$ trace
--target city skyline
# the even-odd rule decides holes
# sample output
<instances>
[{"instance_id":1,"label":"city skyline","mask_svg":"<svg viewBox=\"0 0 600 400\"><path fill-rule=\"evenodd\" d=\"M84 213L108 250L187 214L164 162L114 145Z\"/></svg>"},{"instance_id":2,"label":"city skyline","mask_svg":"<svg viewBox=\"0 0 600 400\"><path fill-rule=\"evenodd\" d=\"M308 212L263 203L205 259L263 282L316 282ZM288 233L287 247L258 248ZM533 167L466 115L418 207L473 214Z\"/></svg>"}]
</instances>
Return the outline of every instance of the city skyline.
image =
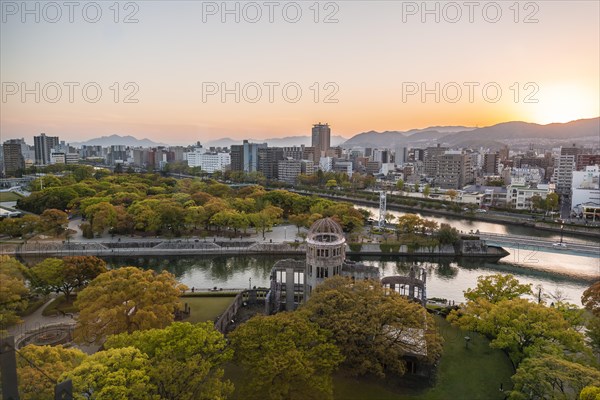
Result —
<instances>
[{"instance_id":1,"label":"city skyline","mask_svg":"<svg viewBox=\"0 0 600 400\"><path fill-rule=\"evenodd\" d=\"M595 2L531 2L514 4L481 2L471 11L459 2L457 8L448 7L449 3L431 2L431 9L421 9L421 2L339 2L299 3L302 17L294 23L292 2L282 2L269 23L263 3L257 3L264 19L252 23L253 14L242 3L230 2L232 14L220 9L220 3L166 2L132 2L130 8L111 9L102 2L100 19L92 24L94 10L82 6L73 13L74 23L68 22L69 10L60 10L62 16L55 24L56 12L39 3L39 15L27 14L18 2L3 2L2 40L2 140L34 136L43 132L70 142L80 142L95 137L117 134L179 144L229 137L237 140L308 135L310 124L326 120L332 127L332 134L348 138L360 132L414 129L440 125L488 126L507 121L521 121L545 124L599 116L599 4ZM294 90L299 88L303 94L295 103ZM102 93L97 102L92 102L98 87ZM17 9L7 8L6 4L16 4ZM254 103L259 90L263 95ZM68 98L73 88L73 102Z\"/></svg>"}]
</instances>

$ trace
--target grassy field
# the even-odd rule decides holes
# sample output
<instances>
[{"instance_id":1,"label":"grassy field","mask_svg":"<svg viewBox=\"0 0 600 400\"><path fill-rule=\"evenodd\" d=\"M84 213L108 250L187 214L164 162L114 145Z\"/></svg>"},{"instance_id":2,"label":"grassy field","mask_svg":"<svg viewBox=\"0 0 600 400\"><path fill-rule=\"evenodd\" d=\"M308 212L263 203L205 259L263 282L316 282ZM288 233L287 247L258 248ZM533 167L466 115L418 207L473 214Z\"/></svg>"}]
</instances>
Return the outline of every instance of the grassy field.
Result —
<instances>
[{"instance_id":1,"label":"grassy field","mask_svg":"<svg viewBox=\"0 0 600 400\"><path fill-rule=\"evenodd\" d=\"M181 303L188 303L191 309L191 317L183 321L193 323L208 321L215 321L217 317L225 311L229 305L233 302L234 296L230 297L186 297L180 299Z\"/></svg>"},{"instance_id":2,"label":"grassy field","mask_svg":"<svg viewBox=\"0 0 600 400\"><path fill-rule=\"evenodd\" d=\"M350 378L337 376L334 380L334 398L341 400L366 399L389 400L411 400L415 399L432 400L458 399L483 400L504 399L504 394L499 390L501 382L505 390L511 387L510 377L513 373L511 363L502 351L490 349L488 340L478 334L465 332L452 326L443 319L435 317L445 340L444 347L444 352L439 365L436 384L430 388L419 391L408 389L387 387L380 383L367 380L354 380ZM467 349L465 346L464 336L469 336L471 340Z\"/></svg>"},{"instance_id":3,"label":"grassy field","mask_svg":"<svg viewBox=\"0 0 600 400\"><path fill-rule=\"evenodd\" d=\"M0 192L0 202L11 202L19 200L21 197L21 196L13 192Z\"/></svg>"}]
</instances>

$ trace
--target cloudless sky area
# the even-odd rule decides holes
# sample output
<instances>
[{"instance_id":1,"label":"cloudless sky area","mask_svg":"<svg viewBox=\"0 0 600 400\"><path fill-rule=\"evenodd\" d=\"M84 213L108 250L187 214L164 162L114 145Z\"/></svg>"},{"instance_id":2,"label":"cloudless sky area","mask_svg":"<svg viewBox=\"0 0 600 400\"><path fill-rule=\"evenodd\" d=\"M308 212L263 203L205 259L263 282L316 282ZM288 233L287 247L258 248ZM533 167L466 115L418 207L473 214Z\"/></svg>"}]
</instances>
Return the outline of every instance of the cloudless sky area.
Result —
<instances>
[{"instance_id":1,"label":"cloudless sky area","mask_svg":"<svg viewBox=\"0 0 600 400\"><path fill-rule=\"evenodd\" d=\"M600 1L567 1L429 2L382 1L212 2L192 1L76 2L72 9L59 2L2 1L0 72L2 84L0 127L3 140L23 137L29 142L41 131L68 141L81 141L102 135L127 134L173 144L189 144L224 137L258 139L309 134L312 123L329 122L334 135L350 136L363 131L405 130L438 125L486 126L513 120L541 123L562 122L600 116Z\"/></svg>"}]
</instances>

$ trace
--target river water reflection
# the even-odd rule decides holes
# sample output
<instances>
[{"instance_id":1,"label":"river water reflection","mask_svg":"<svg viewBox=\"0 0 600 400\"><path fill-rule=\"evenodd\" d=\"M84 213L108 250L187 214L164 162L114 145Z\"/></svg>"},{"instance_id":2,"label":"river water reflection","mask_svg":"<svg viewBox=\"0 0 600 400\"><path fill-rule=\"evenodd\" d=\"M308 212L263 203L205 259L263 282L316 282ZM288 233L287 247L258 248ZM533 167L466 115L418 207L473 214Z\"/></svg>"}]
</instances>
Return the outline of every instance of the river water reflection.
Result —
<instances>
[{"instance_id":1,"label":"river water reflection","mask_svg":"<svg viewBox=\"0 0 600 400\"><path fill-rule=\"evenodd\" d=\"M458 302L464 301L463 291L476 285L477 276L498 273L511 273L524 283L541 284L546 292L554 292L559 288L570 301L579 305L582 293L595 278L587 274L556 274L550 269L546 271L504 261L493 263L486 260L460 258L456 259L400 257L364 257L354 259L379 268L382 276L405 275L413 265L425 268L427 272L427 297L444 298ZM269 274L274 263L281 258L293 258L302 259L302 257L246 256L215 256L187 257L160 257L112 258L107 260L112 267L130 265L153 269L159 271L166 270L172 273L185 285L199 289L218 288L246 288L250 286L267 287L269 283ZM552 253L539 253L538 258L544 259L544 264L550 265L554 255L545 256ZM575 261L576 265L591 259L592 258L567 256L571 259L584 259ZM559 259L558 266L563 263Z\"/></svg>"}]
</instances>

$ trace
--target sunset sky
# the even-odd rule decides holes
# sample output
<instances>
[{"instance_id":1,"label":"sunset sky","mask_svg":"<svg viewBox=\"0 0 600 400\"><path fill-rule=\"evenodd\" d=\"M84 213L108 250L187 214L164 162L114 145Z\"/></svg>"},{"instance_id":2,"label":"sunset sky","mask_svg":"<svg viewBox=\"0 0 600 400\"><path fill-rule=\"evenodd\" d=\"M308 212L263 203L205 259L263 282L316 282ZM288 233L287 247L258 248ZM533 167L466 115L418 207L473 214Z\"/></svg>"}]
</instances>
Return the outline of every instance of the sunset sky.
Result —
<instances>
[{"instance_id":1,"label":"sunset sky","mask_svg":"<svg viewBox=\"0 0 600 400\"><path fill-rule=\"evenodd\" d=\"M24 14L21 2L2 2L0 75L3 84L0 123L2 140L24 137L29 144L39 132L60 136L61 140L78 141L110 134L130 135L178 145L226 137L238 139L309 135L312 123L329 122L333 134L348 137L363 131L403 130L438 125L486 126L513 120L541 123L560 122L600 116L600 1L478 2L472 10L461 2L426 2L431 13L425 15L422 2L383 1L275 2L271 9L262 2L226 2L230 10L238 6L239 14L223 14L222 2L178 1L141 1L119 3L118 16L112 2L80 3L69 22L69 8L51 9L42 2L27 2L31 8L39 7L39 23L33 14ZM221 101L221 83L232 91ZM97 87L103 91L97 102L91 103ZM39 102L36 102L35 83L39 82ZM236 99L235 83L239 82L239 103ZM87 100L81 90L88 83ZM69 99L69 84L73 89L73 99ZM32 91L22 98L22 88ZM125 102L127 95L138 103ZM422 87L430 91L423 99ZM125 23L126 16L138 22ZM102 14L96 18L97 3ZM257 99L257 87L263 95Z\"/></svg>"}]
</instances>

